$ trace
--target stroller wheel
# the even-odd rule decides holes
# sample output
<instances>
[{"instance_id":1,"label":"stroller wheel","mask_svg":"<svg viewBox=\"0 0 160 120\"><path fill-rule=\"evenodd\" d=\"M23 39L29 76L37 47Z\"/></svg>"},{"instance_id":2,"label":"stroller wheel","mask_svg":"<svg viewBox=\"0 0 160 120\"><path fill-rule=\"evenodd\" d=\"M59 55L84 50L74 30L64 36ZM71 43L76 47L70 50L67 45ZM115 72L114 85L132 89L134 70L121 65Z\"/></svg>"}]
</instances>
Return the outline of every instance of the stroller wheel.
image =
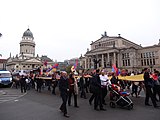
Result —
<instances>
[{"instance_id":1,"label":"stroller wheel","mask_svg":"<svg viewBox=\"0 0 160 120\"><path fill-rule=\"evenodd\" d=\"M129 110L133 109L133 104L131 104L127 107L128 109Z\"/></svg>"},{"instance_id":2,"label":"stroller wheel","mask_svg":"<svg viewBox=\"0 0 160 120\"><path fill-rule=\"evenodd\" d=\"M110 106L111 108L115 108L116 106L114 102L110 102Z\"/></svg>"}]
</instances>

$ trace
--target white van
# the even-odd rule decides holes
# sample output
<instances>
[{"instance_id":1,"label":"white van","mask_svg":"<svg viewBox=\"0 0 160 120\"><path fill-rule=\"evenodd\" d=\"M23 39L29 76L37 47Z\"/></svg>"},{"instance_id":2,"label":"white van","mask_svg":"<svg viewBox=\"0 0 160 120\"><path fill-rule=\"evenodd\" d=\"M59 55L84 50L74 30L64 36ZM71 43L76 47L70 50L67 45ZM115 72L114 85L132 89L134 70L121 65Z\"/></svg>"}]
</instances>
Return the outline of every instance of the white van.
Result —
<instances>
[{"instance_id":1,"label":"white van","mask_svg":"<svg viewBox=\"0 0 160 120\"><path fill-rule=\"evenodd\" d=\"M3 85L11 85L12 81L12 77L10 72L9 71L1 70L0 71L0 84Z\"/></svg>"}]
</instances>

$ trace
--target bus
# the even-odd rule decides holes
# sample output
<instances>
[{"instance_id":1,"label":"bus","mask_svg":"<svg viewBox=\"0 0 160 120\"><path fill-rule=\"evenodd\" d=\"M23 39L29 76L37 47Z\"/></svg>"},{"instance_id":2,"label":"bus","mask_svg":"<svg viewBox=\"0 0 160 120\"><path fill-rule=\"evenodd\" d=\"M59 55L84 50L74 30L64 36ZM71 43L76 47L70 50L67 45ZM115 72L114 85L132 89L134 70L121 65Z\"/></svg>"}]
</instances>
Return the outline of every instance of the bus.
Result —
<instances>
[{"instance_id":1,"label":"bus","mask_svg":"<svg viewBox=\"0 0 160 120\"><path fill-rule=\"evenodd\" d=\"M0 85L2 86L3 85L8 86L6 85L11 85L12 83L12 76L10 72L9 71L1 70L0 71Z\"/></svg>"}]
</instances>

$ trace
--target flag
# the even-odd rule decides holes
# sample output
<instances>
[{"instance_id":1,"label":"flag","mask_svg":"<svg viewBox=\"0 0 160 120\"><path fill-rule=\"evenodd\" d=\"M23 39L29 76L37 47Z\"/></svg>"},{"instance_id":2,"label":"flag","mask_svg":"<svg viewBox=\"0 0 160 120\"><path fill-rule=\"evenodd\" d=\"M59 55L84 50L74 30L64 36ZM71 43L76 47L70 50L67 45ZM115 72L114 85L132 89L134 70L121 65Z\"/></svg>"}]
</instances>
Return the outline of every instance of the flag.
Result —
<instances>
[{"instance_id":1,"label":"flag","mask_svg":"<svg viewBox=\"0 0 160 120\"><path fill-rule=\"evenodd\" d=\"M56 68L57 69L59 65L57 62L53 67L52 65L52 68Z\"/></svg>"},{"instance_id":2,"label":"flag","mask_svg":"<svg viewBox=\"0 0 160 120\"><path fill-rule=\"evenodd\" d=\"M57 69L59 65L57 62L55 65L54 65L50 68L48 68L46 72L49 72L53 69Z\"/></svg>"},{"instance_id":3,"label":"flag","mask_svg":"<svg viewBox=\"0 0 160 120\"><path fill-rule=\"evenodd\" d=\"M118 69L118 75L122 74L121 73L120 69Z\"/></svg>"},{"instance_id":4,"label":"flag","mask_svg":"<svg viewBox=\"0 0 160 120\"><path fill-rule=\"evenodd\" d=\"M117 76L119 73L119 71L115 64L113 64L112 67L112 72L115 72Z\"/></svg>"},{"instance_id":5,"label":"flag","mask_svg":"<svg viewBox=\"0 0 160 120\"><path fill-rule=\"evenodd\" d=\"M112 72L116 72L117 70L117 68L115 64L113 64L112 67Z\"/></svg>"},{"instance_id":6,"label":"flag","mask_svg":"<svg viewBox=\"0 0 160 120\"><path fill-rule=\"evenodd\" d=\"M46 59L43 63L46 67L48 63Z\"/></svg>"},{"instance_id":7,"label":"flag","mask_svg":"<svg viewBox=\"0 0 160 120\"><path fill-rule=\"evenodd\" d=\"M44 74L43 73L43 68L40 68L40 75Z\"/></svg>"},{"instance_id":8,"label":"flag","mask_svg":"<svg viewBox=\"0 0 160 120\"><path fill-rule=\"evenodd\" d=\"M78 60L77 58L75 63L71 68L72 73L74 71L75 71L78 65Z\"/></svg>"},{"instance_id":9,"label":"flag","mask_svg":"<svg viewBox=\"0 0 160 120\"><path fill-rule=\"evenodd\" d=\"M78 65L78 59L76 59L76 63L74 65L74 69L76 69Z\"/></svg>"},{"instance_id":10,"label":"flag","mask_svg":"<svg viewBox=\"0 0 160 120\"><path fill-rule=\"evenodd\" d=\"M73 65L71 68L72 73L73 72L75 71L75 67Z\"/></svg>"},{"instance_id":11,"label":"flag","mask_svg":"<svg viewBox=\"0 0 160 120\"><path fill-rule=\"evenodd\" d=\"M48 68L46 71L46 72L50 72L53 68Z\"/></svg>"}]
</instances>

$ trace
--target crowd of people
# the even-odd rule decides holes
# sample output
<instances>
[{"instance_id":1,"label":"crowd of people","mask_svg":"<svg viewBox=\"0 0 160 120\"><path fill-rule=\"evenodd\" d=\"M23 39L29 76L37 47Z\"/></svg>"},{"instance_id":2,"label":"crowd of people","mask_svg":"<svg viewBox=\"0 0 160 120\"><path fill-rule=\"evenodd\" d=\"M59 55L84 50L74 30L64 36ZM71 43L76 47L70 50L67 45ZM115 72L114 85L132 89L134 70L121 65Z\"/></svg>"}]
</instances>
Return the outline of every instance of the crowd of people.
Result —
<instances>
[{"instance_id":1,"label":"crowd of people","mask_svg":"<svg viewBox=\"0 0 160 120\"><path fill-rule=\"evenodd\" d=\"M56 72L51 75L46 76L52 79L50 79L45 80L40 77L44 77L44 75L35 74L37 75L35 75L31 74L26 76L24 75L13 77L14 84L16 88L21 87L21 93L25 92L33 87L37 92L41 92L44 87L47 86L49 91L54 95L56 95L56 91L55 90L57 86L58 86L61 98L62 98L62 104L59 109L63 114L65 117L69 117L67 110L67 103L70 107L71 105L72 95L74 99L74 107L79 108L78 103L78 96L79 94L81 99L87 99L88 95L86 94L91 94L89 99L88 100L88 101L90 105L94 104L94 110L99 111L106 111L105 107L103 107L107 104L106 99L107 94L108 92L109 94L110 100L114 100L114 95L111 91L110 94L109 92L108 84L109 85L113 84L119 86L120 90L120 91L124 91L128 90L131 92L131 96L134 97L139 98L142 90L143 89L145 93L145 105L148 106L152 106L149 102L149 98L151 98L152 103L155 108L158 108L157 102L160 101L160 75L159 71L155 70L152 74L147 67L143 70L144 76L144 81L136 82L138 81L129 81L119 80L115 73L108 74L108 72L104 70L100 70L98 69L93 72L89 73L87 73L83 72L78 75L76 75L72 72L68 74L64 71L60 72ZM135 75L134 71L131 73L127 75Z\"/></svg>"}]
</instances>

